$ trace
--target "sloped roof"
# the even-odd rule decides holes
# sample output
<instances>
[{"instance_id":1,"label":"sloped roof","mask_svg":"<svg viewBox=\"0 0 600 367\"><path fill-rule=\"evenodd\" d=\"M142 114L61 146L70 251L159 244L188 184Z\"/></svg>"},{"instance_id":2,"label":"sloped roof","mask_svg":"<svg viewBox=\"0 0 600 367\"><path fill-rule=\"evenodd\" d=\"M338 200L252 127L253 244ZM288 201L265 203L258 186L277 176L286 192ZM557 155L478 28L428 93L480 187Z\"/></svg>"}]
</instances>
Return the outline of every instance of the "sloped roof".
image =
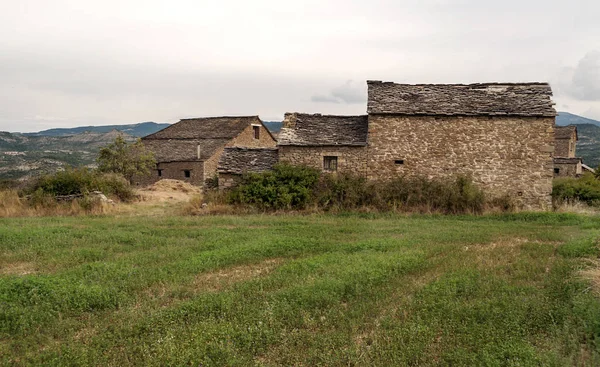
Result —
<instances>
[{"instance_id":1,"label":"sloped roof","mask_svg":"<svg viewBox=\"0 0 600 367\"><path fill-rule=\"evenodd\" d=\"M580 157L556 157L552 159L555 164L576 164L582 162L582 158Z\"/></svg>"},{"instance_id":2,"label":"sloped roof","mask_svg":"<svg viewBox=\"0 0 600 367\"><path fill-rule=\"evenodd\" d=\"M203 161L211 157L218 149L226 144L231 139L176 139L172 140L164 139L148 139L143 141L144 146L153 152L158 163L159 162L188 161ZM198 146L200 146L200 159L198 159Z\"/></svg>"},{"instance_id":3,"label":"sloped roof","mask_svg":"<svg viewBox=\"0 0 600 367\"><path fill-rule=\"evenodd\" d=\"M278 136L278 145L311 146L363 146L367 144L368 126L368 116L344 116L313 114L287 113L285 116L284 124Z\"/></svg>"},{"instance_id":4,"label":"sloped roof","mask_svg":"<svg viewBox=\"0 0 600 367\"><path fill-rule=\"evenodd\" d=\"M278 152L277 148L256 148L234 147L226 147L221 157L218 166L218 173L242 174L250 172L262 172L271 170L278 161Z\"/></svg>"},{"instance_id":5,"label":"sloped roof","mask_svg":"<svg viewBox=\"0 0 600 367\"><path fill-rule=\"evenodd\" d=\"M546 83L496 83L474 84L420 84L414 85L375 81L367 81L368 87L368 114L382 114L464 116L475 116L479 115L494 116L534 116L553 117L557 115L551 98L552 92L550 85Z\"/></svg>"},{"instance_id":6,"label":"sloped roof","mask_svg":"<svg viewBox=\"0 0 600 367\"><path fill-rule=\"evenodd\" d=\"M241 117L215 117L184 119L157 132L142 138L144 145L153 152L158 162L189 161L206 160L212 156L229 141L237 136L246 128L252 124L263 124L258 116L243 116ZM198 157L198 147L200 147L200 157Z\"/></svg>"},{"instance_id":7,"label":"sloped roof","mask_svg":"<svg viewBox=\"0 0 600 367\"><path fill-rule=\"evenodd\" d=\"M230 139L235 137L248 126L253 123L258 124L262 124L258 116L242 116L240 117L213 117L184 119L157 132L143 138L143 140L158 139Z\"/></svg>"},{"instance_id":8,"label":"sloped roof","mask_svg":"<svg viewBox=\"0 0 600 367\"><path fill-rule=\"evenodd\" d=\"M569 139L571 138L573 133L575 133L575 136L576 140L578 139L577 134L577 127L574 125L571 125L567 126L559 126L555 127L555 139Z\"/></svg>"}]
</instances>

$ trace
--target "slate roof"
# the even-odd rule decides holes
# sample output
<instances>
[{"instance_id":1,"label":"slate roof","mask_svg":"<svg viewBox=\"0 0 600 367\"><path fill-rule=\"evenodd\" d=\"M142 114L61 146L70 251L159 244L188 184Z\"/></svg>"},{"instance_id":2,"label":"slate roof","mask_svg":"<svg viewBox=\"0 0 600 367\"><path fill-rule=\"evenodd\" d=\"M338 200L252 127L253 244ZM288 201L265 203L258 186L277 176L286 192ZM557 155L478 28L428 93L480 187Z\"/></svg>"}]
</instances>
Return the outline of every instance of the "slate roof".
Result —
<instances>
[{"instance_id":1,"label":"slate roof","mask_svg":"<svg viewBox=\"0 0 600 367\"><path fill-rule=\"evenodd\" d=\"M575 137L577 141L577 127L574 125L570 125L568 126L556 126L555 129L555 139L570 139L572 136L573 132L575 133Z\"/></svg>"},{"instance_id":2,"label":"slate roof","mask_svg":"<svg viewBox=\"0 0 600 367\"><path fill-rule=\"evenodd\" d=\"M271 170L276 163L278 163L278 152L277 148L256 148L234 147L226 147L221 157L218 166L218 173L241 174L249 172L262 172Z\"/></svg>"},{"instance_id":3,"label":"slate roof","mask_svg":"<svg viewBox=\"0 0 600 367\"><path fill-rule=\"evenodd\" d=\"M551 99L552 93L550 85L546 83L496 83L474 84L420 84L414 85L375 81L367 81L368 87L368 103L367 110L369 114L433 115L452 116L529 116L552 117L557 115L554 105Z\"/></svg>"},{"instance_id":4,"label":"slate roof","mask_svg":"<svg viewBox=\"0 0 600 367\"><path fill-rule=\"evenodd\" d=\"M278 145L307 146L365 146L367 143L368 127L368 116L343 116L314 114L286 113L285 117L284 124L278 136Z\"/></svg>"},{"instance_id":5,"label":"slate roof","mask_svg":"<svg viewBox=\"0 0 600 367\"><path fill-rule=\"evenodd\" d=\"M187 161L204 161L212 156L229 141L241 133L244 129L252 124L263 124L258 116L243 116L241 117L215 117L184 119L157 132L142 138L144 145L153 152L158 162ZM200 159L198 159L198 146L200 146Z\"/></svg>"},{"instance_id":6,"label":"slate roof","mask_svg":"<svg viewBox=\"0 0 600 367\"><path fill-rule=\"evenodd\" d=\"M262 124L258 116L242 116L240 117L213 117L184 119L157 132L143 138L143 140L154 139L230 139L235 137L251 124Z\"/></svg>"},{"instance_id":7,"label":"slate roof","mask_svg":"<svg viewBox=\"0 0 600 367\"><path fill-rule=\"evenodd\" d=\"M583 161L581 157L574 157L570 158L566 157L554 157L553 160L555 164L576 164Z\"/></svg>"}]
</instances>

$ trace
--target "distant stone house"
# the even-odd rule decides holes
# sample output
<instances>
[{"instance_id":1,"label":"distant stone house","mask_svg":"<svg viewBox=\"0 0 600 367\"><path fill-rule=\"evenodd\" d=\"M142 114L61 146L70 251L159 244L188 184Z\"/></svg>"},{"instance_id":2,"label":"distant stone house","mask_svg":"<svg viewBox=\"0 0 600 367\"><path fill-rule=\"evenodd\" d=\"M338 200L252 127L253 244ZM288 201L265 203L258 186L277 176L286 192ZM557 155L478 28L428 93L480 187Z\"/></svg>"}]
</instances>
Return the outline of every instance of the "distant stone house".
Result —
<instances>
[{"instance_id":1,"label":"distant stone house","mask_svg":"<svg viewBox=\"0 0 600 367\"><path fill-rule=\"evenodd\" d=\"M314 114L286 113L278 139L279 157L281 162L285 162L310 166L328 172L345 172L367 176L367 154L368 116L341 116Z\"/></svg>"},{"instance_id":2,"label":"distant stone house","mask_svg":"<svg viewBox=\"0 0 600 367\"><path fill-rule=\"evenodd\" d=\"M226 147L221 156L218 165L218 185L220 189L226 189L236 186L241 180L244 174L251 172L254 173L259 173L271 170L279 160L277 148L258 148L236 147Z\"/></svg>"},{"instance_id":3,"label":"distant stone house","mask_svg":"<svg viewBox=\"0 0 600 367\"><path fill-rule=\"evenodd\" d=\"M554 164L554 177L575 177L581 175L583 171L582 158L576 156L576 144L578 140L577 131L577 127L573 125L560 127L555 127L555 141Z\"/></svg>"},{"instance_id":4,"label":"distant stone house","mask_svg":"<svg viewBox=\"0 0 600 367\"><path fill-rule=\"evenodd\" d=\"M184 119L142 139L143 144L154 153L157 160L156 168L151 175L140 177L135 181L142 184L147 184L165 178L182 180L197 185L202 185L209 179L217 177L217 166L222 153L226 147L238 146L249 147L269 147L274 148L276 144L275 140L258 116L246 116L244 117L217 117Z\"/></svg>"},{"instance_id":5,"label":"distant stone house","mask_svg":"<svg viewBox=\"0 0 600 367\"><path fill-rule=\"evenodd\" d=\"M556 112L551 99L552 91L547 83L444 85L410 85L376 81L368 81L368 146L367 177L371 179L382 179L405 175L419 175L432 178L446 177L458 174L470 175L476 183L492 196L509 196L526 208L541 209L550 207L553 174L554 129Z\"/></svg>"}]
</instances>

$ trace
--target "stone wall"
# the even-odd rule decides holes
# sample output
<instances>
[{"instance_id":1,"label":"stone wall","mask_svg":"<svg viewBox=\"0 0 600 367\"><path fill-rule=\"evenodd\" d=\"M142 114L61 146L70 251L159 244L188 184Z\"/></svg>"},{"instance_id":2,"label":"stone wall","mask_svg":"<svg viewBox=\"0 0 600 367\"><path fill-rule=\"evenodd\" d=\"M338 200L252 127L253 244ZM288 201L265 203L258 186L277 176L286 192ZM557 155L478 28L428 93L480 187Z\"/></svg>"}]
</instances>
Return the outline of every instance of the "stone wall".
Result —
<instances>
[{"instance_id":1,"label":"stone wall","mask_svg":"<svg viewBox=\"0 0 600 367\"><path fill-rule=\"evenodd\" d=\"M323 161L325 156L337 156L337 172L346 173L351 173L357 175L367 175L367 148L362 146L353 147L351 146L323 146L319 147L301 146L279 146L279 158L280 162L286 162L295 165L306 165L323 171Z\"/></svg>"},{"instance_id":2,"label":"stone wall","mask_svg":"<svg viewBox=\"0 0 600 367\"><path fill-rule=\"evenodd\" d=\"M520 206L526 209L548 209L551 203L554 139L554 117L488 117L369 115L368 179L387 179L403 175L419 175L431 178L452 176L458 174L471 175L473 179L490 197L508 195Z\"/></svg>"},{"instance_id":3,"label":"stone wall","mask_svg":"<svg viewBox=\"0 0 600 367\"><path fill-rule=\"evenodd\" d=\"M555 144L555 148L554 157L575 157L576 151L576 141L573 135L573 139L556 139Z\"/></svg>"},{"instance_id":4,"label":"stone wall","mask_svg":"<svg viewBox=\"0 0 600 367\"><path fill-rule=\"evenodd\" d=\"M218 179L218 185L220 190L226 189L230 189L237 186L241 181L242 180L242 176L241 175L225 173L220 173Z\"/></svg>"},{"instance_id":5,"label":"stone wall","mask_svg":"<svg viewBox=\"0 0 600 367\"><path fill-rule=\"evenodd\" d=\"M582 174L582 164L581 159L577 158L554 158L554 177L577 177Z\"/></svg>"},{"instance_id":6,"label":"stone wall","mask_svg":"<svg viewBox=\"0 0 600 367\"><path fill-rule=\"evenodd\" d=\"M249 126L243 130L240 134L230 141L225 145L217 150L210 158L206 160L204 167L204 180L218 176L217 174L218 163L225 147L239 146L240 147L276 147L276 142L263 125L259 125L259 139L254 139L254 133L253 126Z\"/></svg>"}]
</instances>

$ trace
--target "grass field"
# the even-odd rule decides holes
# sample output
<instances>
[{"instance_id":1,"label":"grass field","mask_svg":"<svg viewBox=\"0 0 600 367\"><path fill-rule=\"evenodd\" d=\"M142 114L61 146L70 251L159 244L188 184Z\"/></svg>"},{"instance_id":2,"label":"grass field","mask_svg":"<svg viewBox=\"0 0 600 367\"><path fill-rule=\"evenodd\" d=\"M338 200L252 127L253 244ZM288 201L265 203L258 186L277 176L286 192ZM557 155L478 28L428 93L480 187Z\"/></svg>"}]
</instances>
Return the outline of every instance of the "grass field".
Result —
<instances>
[{"instance_id":1,"label":"grass field","mask_svg":"<svg viewBox=\"0 0 600 367\"><path fill-rule=\"evenodd\" d=\"M600 366L600 299L582 272L598 258L599 218L561 214L528 214L475 217L375 215L354 215L274 216L158 217L128 216L0 219L0 360L3 365L202 366L302 365L307 366L430 366L437 365L468 366Z\"/></svg>"}]
</instances>

